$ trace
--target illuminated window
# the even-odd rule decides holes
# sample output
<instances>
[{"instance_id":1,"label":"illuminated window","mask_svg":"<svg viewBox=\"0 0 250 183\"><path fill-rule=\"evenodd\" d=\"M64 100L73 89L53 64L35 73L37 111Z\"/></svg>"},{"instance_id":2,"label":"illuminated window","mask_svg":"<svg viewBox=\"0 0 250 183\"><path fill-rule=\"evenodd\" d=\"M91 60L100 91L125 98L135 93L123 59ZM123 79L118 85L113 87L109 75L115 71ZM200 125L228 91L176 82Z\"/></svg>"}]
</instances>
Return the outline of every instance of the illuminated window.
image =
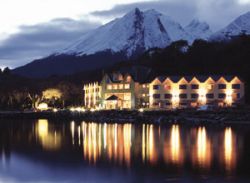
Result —
<instances>
[{"instance_id":1,"label":"illuminated window","mask_svg":"<svg viewBox=\"0 0 250 183\"><path fill-rule=\"evenodd\" d=\"M125 93L124 96L124 100L131 101L131 93Z\"/></svg>"},{"instance_id":2,"label":"illuminated window","mask_svg":"<svg viewBox=\"0 0 250 183\"><path fill-rule=\"evenodd\" d=\"M241 85L240 87L240 84L232 84L232 89L240 89Z\"/></svg>"},{"instance_id":3,"label":"illuminated window","mask_svg":"<svg viewBox=\"0 0 250 183\"><path fill-rule=\"evenodd\" d=\"M126 80L127 82L131 82L131 76L127 76Z\"/></svg>"},{"instance_id":4,"label":"illuminated window","mask_svg":"<svg viewBox=\"0 0 250 183\"><path fill-rule=\"evenodd\" d=\"M213 84L207 84L206 86L207 90L212 90L213 88Z\"/></svg>"},{"instance_id":5,"label":"illuminated window","mask_svg":"<svg viewBox=\"0 0 250 183\"><path fill-rule=\"evenodd\" d=\"M123 84L119 84L119 89L123 89Z\"/></svg>"},{"instance_id":6,"label":"illuminated window","mask_svg":"<svg viewBox=\"0 0 250 183\"><path fill-rule=\"evenodd\" d=\"M179 85L179 89L185 90L186 88L187 90L187 85Z\"/></svg>"},{"instance_id":7,"label":"illuminated window","mask_svg":"<svg viewBox=\"0 0 250 183\"><path fill-rule=\"evenodd\" d=\"M118 80L120 81L123 80L123 77L120 73L118 76Z\"/></svg>"},{"instance_id":8,"label":"illuminated window","mask_svg":"<svg viewBox=\"0 0 250 183\"><path fill-rule=\"evenodd\" d=\"M118 85L114 84L116 85L113 85L113 89L116 90L118 89Z\"/></svg>"},{"instance_id":9,"label":"illuminated window","mask_svg":"<svg viewBox=\"0 0 250 183\"><path fill-rule=\"evenodd\" d=\"M125 86L125 89L130 89L130 84L125 84L124 88Z\"/></svg>"},{"instance_id":10,"label":"illuminated window","mask_svg":"<svg viewBox=\"0 0 250 183\"><path fill-rule=\"evenodd\" d=\"M164 89L167 90L171 90L171 86L169 85L164 85Z\"/></svg>"},{"instance_id":11,"label":"illuminated window","mask_svg":"<svg viewBox=\"0 0 250 183\"><path fill-rule=\"evenodd\" d=\"M199 85L197 84L192 84L191 87L191 89L199 89Z\"/></svg>"},{"instance_id":12,"label":"illuminated window","mask_svg":"<svg viewBox=\"0 0 250 183\"><path fill-rule=\"evenodd\" d=\"M112 90L112 85L107 85L107 89L110 90Z\"/></svg>"}]
</instances>

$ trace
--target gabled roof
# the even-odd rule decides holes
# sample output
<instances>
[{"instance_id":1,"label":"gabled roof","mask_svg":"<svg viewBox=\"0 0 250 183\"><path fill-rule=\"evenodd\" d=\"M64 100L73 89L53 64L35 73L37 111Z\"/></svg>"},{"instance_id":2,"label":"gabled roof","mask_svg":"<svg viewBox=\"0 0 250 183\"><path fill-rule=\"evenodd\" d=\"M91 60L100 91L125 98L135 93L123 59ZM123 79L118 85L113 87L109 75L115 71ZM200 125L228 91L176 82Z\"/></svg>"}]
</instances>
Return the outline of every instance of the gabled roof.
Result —
<instances>
[{"instance_id":1,"label":"gabled roof","mask_svg":"<svg viewBox=\"0 0 250 183\"><path fill-rule=\"evenodd\" d=\"M182 79L182 76L169 76L169 79L175 83L176 83Z\"/></svg>"},{"instance_id":2,"label":"gabled roof","mask_svg":"<svg viewBox=\"0 0 250 183\"><path fill-rule=\"evenodd\" d=\"M113 95L106 99L107 101L111 101L120 100L117 96Z\"/></svg>"},{"instance_id":3,"label":"gabled roof","mask_svg":"<svg viewBox=\"0 0 250 183\"><path fill-rule=\"evenodd\" d=\"M165 76L160 76L155 79L157 79L162 83L163 82L168 78Z\"/></svg>"},{"instance_id":4,"label":"gabled roof","mask_svg":"<svg viewBox=\"0 0 250 183\"><path fill-rule=\"evenodd\" d=\"M232 81L236 76L228 75L199 75L187 76L183 76L179 75L181 76L161 76L155 77L152 81L155 79L157 79L161 82L164 82L168 77L172 82L176 83L179 82L183 77L187 82L191 82L195 77L198 81L202 82L205 82L206 81L210 78L214 80L216 82L221 78L223 78L228 82ZM243 81L239 78L238 76L239 80Z\"/></svg>"}]
</instances>

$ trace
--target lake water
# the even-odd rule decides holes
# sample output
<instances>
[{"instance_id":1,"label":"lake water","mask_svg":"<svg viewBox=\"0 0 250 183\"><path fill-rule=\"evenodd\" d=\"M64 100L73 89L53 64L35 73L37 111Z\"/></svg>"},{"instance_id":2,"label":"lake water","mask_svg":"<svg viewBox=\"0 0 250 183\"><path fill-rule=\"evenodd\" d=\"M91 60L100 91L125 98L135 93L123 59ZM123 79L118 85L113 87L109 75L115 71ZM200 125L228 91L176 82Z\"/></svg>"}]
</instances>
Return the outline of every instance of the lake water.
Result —
<instances>
[{"instance_id":1,"label":"lake water","mask_svg":"<svg viewBox=\"0 0 250 183\"><path fill-rule=\"evenodd\" d=\"M0 182L85 182L96 183L100 182L115 183L166 182L250 182L250 127L246 126L229 127L203 126L197 126L169 125L163 126L147 124L134 125L132 124L109 124L78 122L55 122L42 119L31 121L0 121Z\"/></svg>"}]
</instances>

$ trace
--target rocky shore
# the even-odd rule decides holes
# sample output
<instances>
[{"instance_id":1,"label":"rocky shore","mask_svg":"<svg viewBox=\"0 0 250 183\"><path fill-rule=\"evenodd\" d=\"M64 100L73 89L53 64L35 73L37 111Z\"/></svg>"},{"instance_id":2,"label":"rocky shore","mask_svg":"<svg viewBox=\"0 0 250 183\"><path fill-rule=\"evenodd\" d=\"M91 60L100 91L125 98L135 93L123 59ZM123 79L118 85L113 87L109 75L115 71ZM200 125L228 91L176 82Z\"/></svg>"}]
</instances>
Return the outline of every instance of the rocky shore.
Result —
<instances>
[{"instance_id":1,"label":"rocky shore","mask_svg":"<svg viewBox=\"0 0 250 183\"><path fill-rule=\"evenodd\" d=\"M89 111L85 112L73 112L66 110L55 112L0 112L0 119L42 119L49 119L58 121L63 120L82 120L82 121L110 123L112 122L121 123L145 123L164 124L173 123L196 124L250 124L250 109L246 108L242 109L233 108L235 109L221 109L210 111L202 111L192 110L184 109L186 110L166 111L146 111L142 112L138 111L121 111L117 110L107 111L97 111L93 112Z\"/></svg>"}]
</instances>

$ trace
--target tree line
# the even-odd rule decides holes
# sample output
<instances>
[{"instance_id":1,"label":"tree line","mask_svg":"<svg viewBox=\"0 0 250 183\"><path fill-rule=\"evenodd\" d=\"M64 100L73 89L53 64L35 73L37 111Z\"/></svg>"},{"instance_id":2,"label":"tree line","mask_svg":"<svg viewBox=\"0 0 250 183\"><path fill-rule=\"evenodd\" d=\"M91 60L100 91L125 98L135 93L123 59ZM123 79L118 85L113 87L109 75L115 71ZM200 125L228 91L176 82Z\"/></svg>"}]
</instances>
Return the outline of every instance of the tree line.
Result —
<instances>
[{"instance_id":1,"label":"tree line","mask_svg":"<svg viewBox=\"0 0 250 183\"><path fill-rule=\"evenodd\" d=\"M152 72L147 72L148 78L163 75L236 75L240 77L244 80L246 88L246 100L248 104L250 100L250 36L243 35L233 38L229 41L219 42L209 42L202 40L196 40L191 46L185 41L179 41L175 42L163 49L159 49L157 48L149 50L142 55L129 61L122 61L110 67L104 71L100 69L93 71L87 71L76 73L72 75L62 76L51 76L47 78L38 79L21 77L11 73L11 70L7 68L0 71L0 110L32 109L40 102L47 100L46 102L61 108L71 106L76 106L83 105L84 99L83 88L83 84L88 82L100 80L104 72L119 71L123 70L130 71L136 67L145 78L145 71L149 70ZM43 97L43 92L51 88L59 90L62 94L60 100L54 100L53 97L49 101ZM141 69L142 67L147 69Z\"/></svg>"}]
</instances>

